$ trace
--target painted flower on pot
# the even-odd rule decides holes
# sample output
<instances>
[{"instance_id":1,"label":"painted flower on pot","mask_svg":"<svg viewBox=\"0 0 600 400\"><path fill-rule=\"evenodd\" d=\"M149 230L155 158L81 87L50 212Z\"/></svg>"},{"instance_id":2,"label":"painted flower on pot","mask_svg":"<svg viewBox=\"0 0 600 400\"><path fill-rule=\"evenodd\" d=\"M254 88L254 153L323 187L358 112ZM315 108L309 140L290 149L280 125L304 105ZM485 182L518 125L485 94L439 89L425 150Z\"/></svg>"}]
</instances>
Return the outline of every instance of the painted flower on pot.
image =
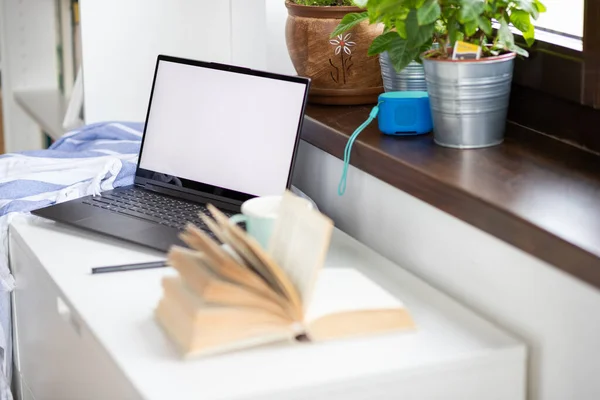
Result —
<instances>
[{"instance_id":1,"label":"painted flower on pot","mask_svg":"<svg viewBox=\"0 0 600 400\"><path fill-rule=\"evenodd\" d=\"M350 41L352 33L347 33L344 37L342 34L338 35L336 39L332 39L329 41L331 45L335 46L335 55L341 54L342 49L346 54L351 55L351 48L357 44L354 42Z\"/></svg>"},{"instance_id":2,"label":"painted flower on pot","mask_svg":"<svg viewBox=\"0 0 600 400\"><path fill-rule=\"evenodd\" d=\"M329 72L333 81L337 83L341 83L345 84L347 80L347 74L353 64L352 61L352 47L356 45L355 41L351 41L352 33L346 33L345 35L341 34L335 38L328 41L334 48L333 52L335 56L339 56L341 67L336 66L331 57L329 60L330 65L333 67L334 71ZM340 74L340 69L341 71L341 77Z\"/></svg>"}]
</instances>

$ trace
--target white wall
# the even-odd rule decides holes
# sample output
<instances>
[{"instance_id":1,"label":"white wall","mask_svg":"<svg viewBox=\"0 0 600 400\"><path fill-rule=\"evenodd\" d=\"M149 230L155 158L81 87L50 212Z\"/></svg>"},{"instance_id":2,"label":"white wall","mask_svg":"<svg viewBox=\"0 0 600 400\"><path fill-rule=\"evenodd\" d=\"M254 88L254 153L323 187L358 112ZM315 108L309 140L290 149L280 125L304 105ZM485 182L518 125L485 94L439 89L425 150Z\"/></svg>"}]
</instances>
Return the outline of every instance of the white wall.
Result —
<instances>
[{"instance_id":1,"label":"white wall","mask_svg":"<svg viewBox=\"0 0 600 400\"><path fill-rule=\"evenodd\" d=\"M267 42L267 67L270 71L285 74L297 75L287 51L285 36L285 27L287 16L287 10L283 0L265 0L266 2Z\"/></svg>"},{"instance_id":2,"label":"white wall","mask_svg":"<svg viewBox=\"0 0 600 400\"><path fill-rule=\"evenodd\" d=\"M262 70L267 69L267 38L268 34L267 29L266 0L230 0L230 4L231 20L230 24L231 36L231 48L230 63L241 66ZM209 0L211 3L215 0Z\"/></svg>"},{"instance_id":3,"label":"white wall","mask_svg":"<svg viewBox=\"0 0 600 400\"><path fill-rule=\"evenodd\" d=\"M346 194L342 197L337 196L337 188L342 168L342 161L304 142L301 146L295 174L294 184L313 198L324 212L333 217L337 226L393 261L407 269L524 339L530 345L530 400L600 400L600 381L596 376L600 368L600 292L551 266L355 168L350 169Z\"/></svg>"},{"instance_id":4,"label":"white wall","mask_svg":"<svg viewBox=\"0 0 600 400\"><path fill-rule=\"evenodd\" d=\"M156 57L159 53L210 61L221 62L287 74L296 74L288 54L285 39L285 27L287 11L283 0L172 0L168 2L161 0L81 0L81 17L83 52L85 123L109 120L144 121L147 108Z\"/></svg>"},{"instance_id":5,"label":"white wall","mask_svg":"<svg viewBox=\"0 0 600 400\"><path fill-rule=\"evenodd\" d=\"M83 52L85 123L109 120L144 121L146 113L156 59L158 53L215 62L230 63L260 69L266 69L266 19L265 0L126 0L81 0L81 17Z\"/></svg>"}]
</instances>

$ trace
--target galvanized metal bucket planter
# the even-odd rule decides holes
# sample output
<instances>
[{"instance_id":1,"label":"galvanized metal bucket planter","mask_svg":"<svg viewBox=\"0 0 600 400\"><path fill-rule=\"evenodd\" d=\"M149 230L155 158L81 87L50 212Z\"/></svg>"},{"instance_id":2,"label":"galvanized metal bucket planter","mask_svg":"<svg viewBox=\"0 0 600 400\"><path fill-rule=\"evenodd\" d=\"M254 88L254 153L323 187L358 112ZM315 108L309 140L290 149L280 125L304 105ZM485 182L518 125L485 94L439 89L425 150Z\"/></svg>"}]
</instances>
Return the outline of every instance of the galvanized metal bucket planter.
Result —
<instances>
[{"instance_id":1,"label":"galvanized metal bucket planter","mask_svg":"<svg viewBox=\"0 0 600 400\"><path fill-rule=\"evenodd\" d=\"M405 69L398 73L394 68L387 52L381 53L379 58L384 88L385 92L398 91L427 91L427 87L425 79L425 74L423 65L413 61Z\"/></svg>"},{"instance_id":2,"label":"galvanized metal bucket planter","mask_svg":"<svg viewBox=\"0 0 600 400\"><path fill-rule=\"evenodd\" d=\"M434 125L434 141L442 146L465 149L488 147L503 143L512 79L515 53L475 60L448 60L430 59L422 56Z\"/></svg>"}]
</instances>

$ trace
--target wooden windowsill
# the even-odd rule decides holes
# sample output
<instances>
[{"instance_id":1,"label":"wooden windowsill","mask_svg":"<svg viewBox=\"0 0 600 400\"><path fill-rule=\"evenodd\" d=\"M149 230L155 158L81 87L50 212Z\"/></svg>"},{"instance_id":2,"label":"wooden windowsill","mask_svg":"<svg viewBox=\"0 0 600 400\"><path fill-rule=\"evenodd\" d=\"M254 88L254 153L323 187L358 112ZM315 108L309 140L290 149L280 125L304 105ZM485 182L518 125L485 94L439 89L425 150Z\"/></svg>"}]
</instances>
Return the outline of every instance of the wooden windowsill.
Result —
<instances>
[{"instance_id":1,"label":"wooden windowsill","mask_svg":"<svg viewBox=\"0 0 600 400\"><path fill-rule=\"evenodd\" d=\"M600 157L578 149L515 124L508 123L505 143L499 146L475 150L459 150L444 148L434 144L431 135L400 138L380 134L376 120L360 135L353 148L351 164L385 182L422 200L527 252L600 289ZM343 158L343 153L348 137L367 117L371 106L335 107L308 105L302 135L303 140L339 158Z\"/></svg>"}]
</instances>

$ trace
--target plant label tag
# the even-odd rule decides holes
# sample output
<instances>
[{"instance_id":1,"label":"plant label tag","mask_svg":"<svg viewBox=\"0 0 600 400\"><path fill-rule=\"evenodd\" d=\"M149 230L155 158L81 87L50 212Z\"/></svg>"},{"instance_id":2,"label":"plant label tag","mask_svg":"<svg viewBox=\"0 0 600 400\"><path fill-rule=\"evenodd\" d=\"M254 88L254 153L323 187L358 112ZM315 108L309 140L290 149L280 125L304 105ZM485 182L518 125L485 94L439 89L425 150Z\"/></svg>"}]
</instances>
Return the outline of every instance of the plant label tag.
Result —
<instances>
[{"instance_id":1,"label":"plant label tag","mask_svg":"<svg viewBox=\"0 0 600 400\"><path fill-rule=\"evenodd\" d=\"M455 60L476 60L480 59L481 55L481 47L477 45L468 43L461 41L457 41L455 44L452 59Z\"/></svg>"}]
</instances>

